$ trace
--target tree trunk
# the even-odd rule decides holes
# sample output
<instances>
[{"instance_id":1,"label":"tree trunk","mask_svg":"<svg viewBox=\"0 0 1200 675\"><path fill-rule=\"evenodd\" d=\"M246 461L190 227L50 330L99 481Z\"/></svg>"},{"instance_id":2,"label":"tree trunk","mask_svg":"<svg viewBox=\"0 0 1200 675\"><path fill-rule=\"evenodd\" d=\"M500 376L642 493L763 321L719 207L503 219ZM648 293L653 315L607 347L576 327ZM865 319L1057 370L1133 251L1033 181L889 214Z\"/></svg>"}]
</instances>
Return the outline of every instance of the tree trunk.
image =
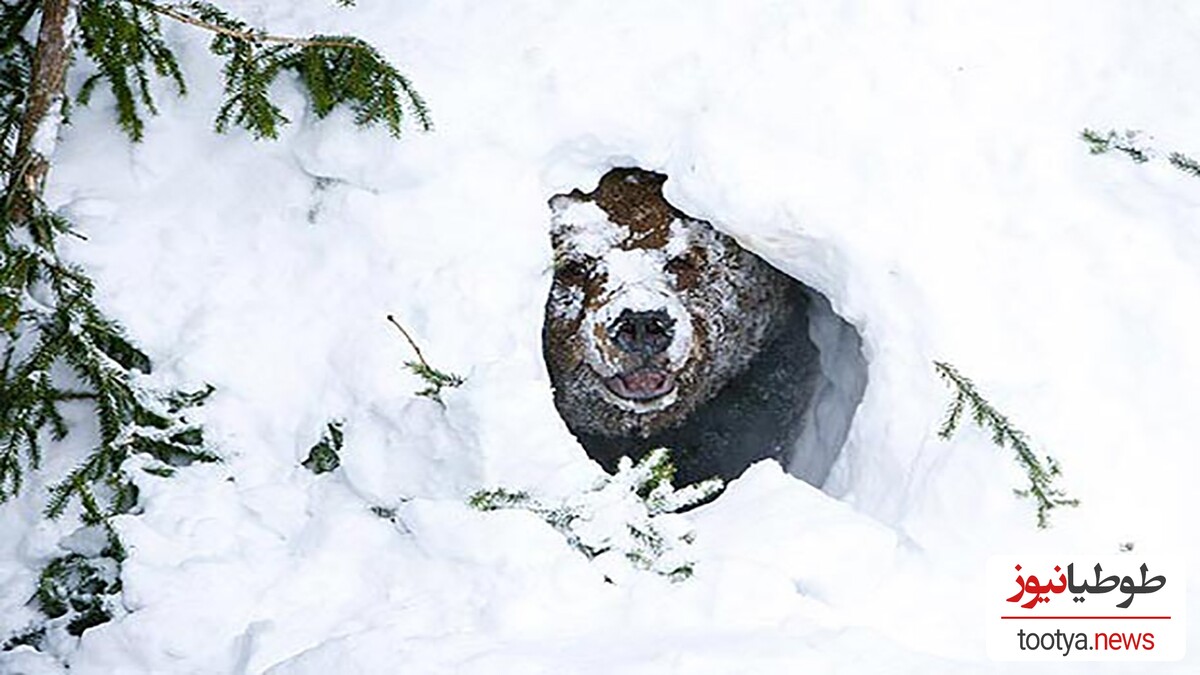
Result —
<instances>
[{"instance_id":1,"label":"tree trunk","mask_svg":"<svg viewBox=\"0 0 1200 675\"><path fill-rule=\"evenodd\" d=\"M30 86L14 156L13 167L8 188L10 198L8 215L10 222L18 223L30 217L32 207L41 196L50 165L48 156L52 149L57 132L61 103L63 99L67 69L71 59L70 29L74 22L74 0L44 0L41 4L41 22L32 67Z\"/></svg>"}]
</instances>

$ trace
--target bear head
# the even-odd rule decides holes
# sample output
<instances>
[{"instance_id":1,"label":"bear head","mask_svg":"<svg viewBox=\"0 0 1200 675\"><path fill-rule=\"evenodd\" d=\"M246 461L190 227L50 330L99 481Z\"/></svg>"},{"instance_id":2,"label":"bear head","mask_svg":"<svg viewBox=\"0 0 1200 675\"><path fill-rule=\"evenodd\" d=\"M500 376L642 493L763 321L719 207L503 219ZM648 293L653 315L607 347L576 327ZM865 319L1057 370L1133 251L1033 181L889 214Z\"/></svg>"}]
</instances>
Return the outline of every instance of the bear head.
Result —
<instances>
[{"instance_id":1,"label":"bear head","mask_svg":"<svg viewBox=\"0 0 1200 675\"><path fill-rule=\"evenodd\" d=\"M778 317L784 315L788 278L704 221L691 218L667 202L662 193L665 175L636 168L617 168L604 175L593 193L576 191L551 198L554 275L545 313L543 348L559 413L574 434L645 438L678 425L742 371L773 336Z\"/></svg>"}]
</instances>

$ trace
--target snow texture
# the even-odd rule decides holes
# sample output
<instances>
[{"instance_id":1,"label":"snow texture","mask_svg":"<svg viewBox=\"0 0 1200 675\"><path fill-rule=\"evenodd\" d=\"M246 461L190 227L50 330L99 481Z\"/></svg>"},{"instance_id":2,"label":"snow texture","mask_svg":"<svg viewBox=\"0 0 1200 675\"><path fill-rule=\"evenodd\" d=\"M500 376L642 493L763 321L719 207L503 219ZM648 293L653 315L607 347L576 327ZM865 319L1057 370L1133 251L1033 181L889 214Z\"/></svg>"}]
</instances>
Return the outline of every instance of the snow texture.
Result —
<instances>
[{"instance_id":1,"label":"snow texture","mask_svg":"<svg viewBox=\"0 0 1200 675\"><path fill-rule=\"evenodd\" d=\"M22 648L0 655L0 673L271 673L1008 673L985 657L977 591L986 556L1003 551L1112 551L1122 542L1187 556L1198 579L1196 382L1200 381L1200 183L1166 165L1091 155L1077 137L1083 127L1145 129L1159 147L1200 152L1200 5L1106 0L857 3L846 0L421 2L360 1L348 11L323 0L235 0L221 4L280 33L355 33L380 46L429 98L438 129L394 142L381 130L357 130L346 113L317 122L292 83L276 87L291 124L275 144L209 131L219 96L219 68L192 27L168 27L192 84L185 100L158 81L160 115L147 123L145 143L131 146L115 127L109 98L75 111L55 154L49 197L88 239L64 238L65 253L97 278L99 300L153 356L161 385L215 384L202 418L227 461L160 478L129 467L141 485L142 512L116 520L131 553L122 570L127 613L47 655ZM822 492L767 463L756 465L714 502L693 511L695 577L677 585L647 572L616 586L533 513L476 511L464 502L475 489L499 486L561 497L587 489L599 474L556 415L540 351L541 316L550 278L547 198L594 182L618 164L667 173L666 197L820 293L861 334L868 379L841 454ZM953 362L1064 468L1063 485L1083 503L1036 532L1032 504L1012 497L1023 476L1010 456L972 428L945 443L935 433L950 392L936 379L931 360ZM0 507L0 634L28 626L37 572L74 526L41 520L42 489L89 448L95 430L80 424L23 498ZM434 366L468 377L439 404L413 395L422 383L401 365L414 355L383 317L396 313ZM318 477L298 466L330 418L346 420L341 469ZM1196 673L1195 651L1179 664L1030 664L1025 673ZM1196 583L1187 603L1198 617Z\"/></svg>"}]
</instances>

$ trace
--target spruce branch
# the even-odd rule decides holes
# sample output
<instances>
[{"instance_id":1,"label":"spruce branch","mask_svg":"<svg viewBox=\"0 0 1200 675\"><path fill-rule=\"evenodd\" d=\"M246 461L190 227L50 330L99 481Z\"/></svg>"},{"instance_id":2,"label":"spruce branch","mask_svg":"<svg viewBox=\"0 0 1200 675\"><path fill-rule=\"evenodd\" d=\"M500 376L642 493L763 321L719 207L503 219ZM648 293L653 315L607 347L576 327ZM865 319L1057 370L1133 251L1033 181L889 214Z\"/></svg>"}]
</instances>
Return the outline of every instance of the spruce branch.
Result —
<instances>
[{"instance_id":1,"label":"spruce branch","mask_svg":"<svg viewBox=\"0 0 1200 675\"><path fill-rule=\"evenodd\" d=\"M1171 152L1168 157L1170 164L1178 169L1195 177L1200 177L1200 162L1188 156L1178 152Z\"/></svg>"},{"instance_id":2,"label":"spruce branch","mask_svg":"<svg viewBox=\"0 0 1200 675\"><path fill-rule=\"evenodd\" d=\"M150 361L94 303L91 280L79 269L58 259L56 237L73 233L67 220L47 210L40 197L49 163L37 135L50 136L64 92L65 74L76 46L96 64L98 73L84 82L79 98L84 104L101 81L107 83L117 102L118 123L135 141L143 136L143 113L155 110L150 84L154 76L165 77L186 93L183 72L162 34L161 16L179 20L181 13L215 30L212 48L227 59L227 97L217 123L238 124L270 137L285 120L266 95L270 83L282 70L296 70L315 93L313 107L321 117L343 103L355 109L358 123L385 122L394 133L399 133L399 96L407 91L423 125L428 121L423 103L406 81L370 45L356 38L285 38L254 29L207 3L160 4L144 0L10 0L0 4L0 162L4 191L0 213L0 357L0 502L21 491L25 470L40 468L44 440L64 438L68 429L60 406L77 402L90 402L100 429L101 444L69 477L52 488L48 512L57 516L76 498L83 505L86 517L96 519L129 502L129 490L115 477L129 453L148 453L168 464L216 459L202 444L202 430L181 418L183 409L200 403L212 388L199 392L151 392L138 378L151 368ZM431 386L421 394L438 400L442 388L461 384L461 378L428 367L412 366ZM54 372L65 367L80 383L66 388ZM73 45L68 32L77 22L79 42Z\"/></svg>"},{"instance_id":3,"label":"spruce branch","mask_svg":"<svg viewBox=\"0 0 1200 675\"><path fill-rule=\"evenodd\" d=\"M531 511L564 536L569 546L592 560L607 560L606 573L620 573L612 564L631 570L653 572L676 582L692 577L694 564L689 555L695 534L679 512L708 501L725 486L719 479L708 480L676 490L670 482L675 470L666 449L658 448L635 463L628 457L621 458L616 475L605 477L583 492L552 501L534 496L528 492L499 488L477 491L467 500L470 507L483 511L514 509Z\"/></svg>"},{"instance_id":4,"label":"spruce branch","mask_svg":"<svg viewBox=\"0 0 1200 675\"><path fill-rule=\"evenodd\" d=\"M405 362L404 366L429 385L424 389L417 391L416 395L432 399L444 407L445 404L441 397L442 388L456 388L465 383L465 377L456 374L444 372L432 367L425 359L418 345L405 328L396 320L394 316L389 314L386 318L392 325L396 327L414 351L418 360Z\"/></svg>"},{"instance_id":5,"label":"spruce branch","mask_svg":"<svg viewBox=\"0 0 1200 675\"><path fill-rule=\"evenodd\" d=\"M109 621L117 610L119 595L122 587L119 575L119 561L107 555L88 557L75 552L53 559L43 570L33 599L41 611L52 619L62 618L68 635L79 636L87 629Z\"/></svg>"},{"instance_id":6,"label":"spruce branch","mask_svg":"<svg viewBox=\"0 0 1200 675\"><path fill-rule=\"evenodd\" d=\"M338 453L342 450L344 443L343 420L334 420L327 423L324 431L317 443L312 446L306 459L302 462L302 466L316 474L326 473L334 470L340 466L340 457Z\"/></svg>"},{"instance_id":7,"label":"spruce branch","mask_svg":"<svg viewBox=\"0 0 1200 675\"><path fill-rule=\"evenodd\" d=\"M1141 132L1130 130L1119 132L1113 130L1103 133L1085 128L1080 135L1081 139L1088 144L1091 154L1104 154L1114 150L1124 154L1136 163L1143 164L1162 156L1159 152L1150 147L1139 144ZM1166 160L1173 167L1193 177L1200 178L1200 161L1180 152L1172 151L1166 154Z\"/></svg>"},{"instance_id":8,"label":"spruce branch","mask_svg":"<svg viewBox=\"0 0 1200 675\"><path fill-rule=\"evenodd\" d=\"M976 426L991 432L993 444L1001 448L1007 447L1015 451L1017 463L1022 466L1029 480L1029 488L1014 490L1015 495L1025 498L1031 498L1037 503L1037 526L1043 529L1049 526L1049 513L1052 509L1064 506L1078 507L1079 500L1067 497L1064 491L1052 486L1053 480L1062 474L1058 461L1049 455L1040 460L1030 446L1026 434L1012 425L1008 418L997 410L979 393L973 382L948 363L934 361L936 373L954 390L954 395L937 435L948 441L960 425L964 413L969 409L969 413Z\"/></svg>"},{"instance_id":9,"label":"spruce branch","mask_svg":"<svg viewBox=\"0 0 1200 675\"><path fill-rule=\"evenodd\" d=\"M301 37L277 35L255 28L207 2L196 1L171 4L157 3L150 0L123 0L132 6L213 33L210 51L225 59L225 99L217 113L216 130L224 133L232 124L247 129L257 138L277 138L280 128L289 121L270 99L269 88L284 71L294 73L305 88L317 118L321 120L341 104L350 108L358 125L384 124L393 137L399 137L406 111L414 116L419 128L426 131L433 128L428 105L408 79L393 66L370 44L353 36L323 35Z\"/></svg>"},{"instance_id":10,"label":"spruce branch","mask_svg":"<svg viewBox=\"0 0 1200 675\"><path fill-rule=\"evenodd\" d=\"M116 514L128 511L137 502L133 486L120 469L131 454L146 453L173 467L196 461L214 461L217 457L204 446L201 428L183 418L186 409L202 404L212 387L196 392L157 392L144 385L140 377L152 368L148 356L133 344L118 324L105 316L93 301L93 284L80 270L60 260L52 247L55 235L65 227L65 221L46 213L39 197L31 205L34 214L23 223L24 229L7 220L0 246L0 288L6 301L0 312L4 327L0 367L0 503L18 494L25 471L40 468L44 436L61 441L68 433L61 406L78 402L90 404L98 423L101 441L67 477L50 488L47 515L60 516L71 502L78 499L86 522L99 523ZM64 368L74 379L69 388L61 383ZM30 235L24 239L13 236L22 229ZM37 288L40 301L30 291Z\"/></svg>"},{"instance_id":11,"label":"spruce branch","mask_svg":"<svg viewBox=\"0 0 1200 675\"><path fill-rule=\"evenodd\" d=\"M1137 164L1149 162L1153 152L1148 148L1140 147L1137 142L1141 132L1133 130L1127 130L1121 134L1114 130L1109 130L1106 134L1091 129L1085 128L1080 135L1081 139L1089 145L1090 154L1105 154L1114 150L1124 154Z\"/></svg>"},{"instance_id":12,"label":"spruce branch","mask_svg":"<svg viewBox=\"0 0 1200 675\"><path fill-rule=\"evenodd\" d=\"M45 514L57 518L77 503L83 523L107 533L106 570L116 575L125 552L109 520L137 508L137 485L124 467L133 454L149 455L157 461L145 470L161 477L186 464L219 460L205 442L202 426L187 418L213 391L211 385L197 391L161 391L147 384L152 360L95 302L93 283L82 269L61 259L55 246L60 235L77 235L66 219L48 209L42 198L53 141L66 109L65 75L78 51L94 63L96 72L84 81L76 99L83 105L105 83L116 101L117 123L135 142L144 136L144 116L156 114L153 79L164 78L182 95L186 93L184 74L162 31L162 17L178 21L180 11L216 29L210 49L225 58L226 95L217 125L239 124L260 137L272 137L286 120L267 95L271 84L286 71L297 75L320 119L342 104L353 110L357 124L383 124L398 136L403 113L412 112L421 128L429 128L428 108L409 82L370 45L353 37L284 38L253 29L204 2L162 5L144 0L5 0L0 3L0 253L0 504L24 490L29 472L40 470L47 443L68 437L66 406L89 407L99 429L99 441L66 476L49 487ZM108 619L108 599L98 604L82 596L100 589L109 600L121 589L59 578L83 579L91 561L58 559L46 567L43 612L57 612L64 602L81 615L71 617L67 629L73 635ZM4 642L4 646L40 643L51 624L45 624ZM455 386L456 377L429 370L441 386Z\"/></svg>"},{"instance_id":13,"label":"spruce branch","mask_svg":"<svg viewBox=\"0 0 1200 675\"><path fill-rule=\"evenodd\" d=\"M232 22L228 16L211 4L199 2L192 2L176 4L159 4L143 0L132 0L137 4L151 11L187 24L243 41L266 43L276 43L294 46L309 47L329 47L364 48L363 44L354 41L320 38L304 38L269 34L262 31L249 28L239 22Z\"/></svg>"},{"instance_id":14,"label":"spruce branch","mask_svg":"<svg viewBox=\"0 0 1200 675\"><path fill-rule=\"evenodd\" d=\"M186 84L175 55L165 41L158 16L137 2L115 2L111 0L81 0L79 25L83 50L100 71L85 80L75 99L82 105L89 104L94 88L102 81L106 81L116 102L119 126L135 141L140 141L144 134L144 122L138 108L144 108L151 116L158 113L150 88L150 72L171 80L180 96L186 94Z\"/></svg>"},{"instance_id":15,"label":"spruce branch","mask_svg":"<svg viewBox=\"0 0 1200 675\"><path fill-rule=\"evenodd\" d=\"M520 508L532 503L533 499L527 491L512 491L505 488L482 489L474 493L468 498L468 505L475 509L482 511L493 511L503 509Z\"/></svg>"}]
</instances>

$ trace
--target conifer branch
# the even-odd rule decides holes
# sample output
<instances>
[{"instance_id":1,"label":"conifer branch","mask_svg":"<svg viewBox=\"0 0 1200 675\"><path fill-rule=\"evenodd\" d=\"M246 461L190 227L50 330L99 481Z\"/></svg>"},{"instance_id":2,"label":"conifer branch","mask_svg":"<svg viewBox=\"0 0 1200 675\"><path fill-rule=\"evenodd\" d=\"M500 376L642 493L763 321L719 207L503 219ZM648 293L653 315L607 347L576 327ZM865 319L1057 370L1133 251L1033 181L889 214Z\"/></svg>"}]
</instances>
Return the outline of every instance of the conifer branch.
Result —
<instances>
[{"instance_id":1,"label":"conifer branch","mask_svg":"<svg viewBox=\"0 0 1200 675\"><path fill-rule=\"evenodd\" d=\"M181 95L186 94L186 85L175 55L163 37L158 16L136 3L108 0L80 0L80 19L81 46L99 71L85 80L75 99L81 105L88 104L97 85L106 80L116 103L118 125L135 141L140 141L144 134L144 122L138 108L144 108L151 115L158 113L150 87L150 72L169 79Z\"/></svg>"},{"instance_id":2,"label":"conifer branch","mask_svg":"<svg viewBox=\"0 0 1200 675\"><path fill-rule=\"evenodd\" d=\"M527 492L499 488L477 491L468 500L469 506L481 511L516 509L532 512L563 535L569 545L590 559L605 557L620 559L631 570L651 571L676 582L691 578L695 566L689 555L695 534L678 513L710 500L725 487L721 479L710 479L675 490L671 482L675 468L666 449L657 448L635 463L628 456L620 459L617 474L603 478L587 490L550 503ZM605 516L606 527L596 527L598 513L620 513L622 517Z\"/></svg>"},{"instance_id":3,"label":"conifer branch","mask_svg":"<svg viewBox=\"0 0 1200 675\"><path fill-rule=\"evenodd\" d=\"M991 431L993 443L1000 448L1009 447L1015 452L1017 461L1025 471L1029 481L1029 488L1013 491L1017 496L1034 499L1037 506L1037 520L1039 529L1049 527L1049 510L1064 506L1078 506L1079 500L1067 497L1065 492L1052 486L1053 480L1062 474L1059 464L1052 456L1046 455L1043 462L1030 447L1027 436L1011 424L1007 417L994 408L978 391L973 382L948 363L935 361L934 366L939 376L956 391L938 432L939 437L948 441L959 426L964 413L969 408L971 418L978 427Z\"/></svg>"},{"instance_id":4,"label":"conifer branch","mask_svg":"<svg viewBox=\"0 0 1200 675\"><path fill-rule=\"evenodd\" d=\"M357 49L370 49L367 44L355 41L320 38L305 38L270 34L251 29L241 29L202 19L198 14L189 13L189 9L194 12L201 3L188 3L164 5L142 0L133 0L135 4L154 12L189 25L244 41L264 43L276 43L304 47L331 47Z\"/></svg>"},{"instance_id":5,"label":"conifer branch","mask_svg":"<svg viewBox=\"0 0 1200 675\"><path fill-rule=\"evenodd\" d=\"M1176 168L1195 177L1200 177L1200 162L1188 156L1178 152L1171 152L1168 157L1170 164Z\"/></svg>"},{"instance_id":6,"label":"conifer branch","mask_svg":"<svg viewBox=\"0 0 1200 675\"><path fill-rule=\"evenodd\" d=\"M1128 129L1122 133L1113 130L1103 133L1085 128L1080 135L1081 139L1088 144L1091 154L1104 154L1114 151L1122 153L1138 164L1145 164L1154 159L1159 159L1162 155L1152 147L1139 144L1140 132ZM1180 152L1172 151L1166 154L1166 160L1173 167L1193 177L1200 177L1200 161Z\"/></svg>"},{"instance_id":7,"label":"conifer branch","mask_svg":"<svg viewBox=\"0 0 1200 675\"><path fill-rule=\"evenodd\" d=\"M340 466L341 461L338 453L343 449L344 441L343 420L332 420L326 424L326 428L318 442L311 447L308 455L301 465L316 474L326 473L334 470Z\"/></svg>"},{"instance_id":8,"label":"conifer branch","mask_svg":"<svg viewBox=\"0 0 1200 675\"><path fill-rule=\"evenodd\" d=\"M1145 163L1149 161L1152 155L1152 150L1139 146L1137 142L1140 132L1132 130L1127 130L1121 135L1115 129L1103 134L1097 131L1085 128L1080 134L1080 138L1089 145L1090 154L1105 154L1114 150L1124 154L1136 163Z\"/></svg>"},{"instance_id":9,"label":"conifer branch","mask_svg":"<svg viewBox=\"0 0 1200 675\"><path fill-rule=\"evenodd\" d=\"M352 109L356 125L384 124L393 137L400 136L404 116L410 112L421 130L433 128L428 105L408 80L370 44L356 37L319 35L306 38L278 35L257 29L211 4L197 0L183 3L163 4L147 0L115 0L128 8L127 16L113 9L103 23L136 24L139 29L118 31L124 35L146 35L147 48L134 54L135 58L118 62L134 71L144 107L153 114L153 103L143 85L146 81L145 53L150 55L160 75L177 75L172 53L164 59L154 47L163 42L157 21L143 25L137 15L142 11L196 27L213 34L210 51L225 59L225 99L218 110L215 126L219 133L234 125L245 128L257 138L275 138L288 119L269 97L270 86L284 71L297 75L319 120L342 104ZM101 73L109 81L118 100L119 119L134 140L140 139L141 129L132 92L123 71L112 77L112 68ZM110 9L114 0L84 0ZM89 80L81 94L84 100L95 80ZM182 93L182 78L176 78Z\"/></svg>"},{"instance_id":10,"label":"conifer branch","mask_svg":"<svg viewBox=\"0 0 1200 675\"><path fill-rule=\"evenodd\" d=\"M404 327L393 316L389 314L386 319L395 326L413 349L418 359L417 363L410 361L403 364L413 373L426 382L428 386L424 389L416 392L416 395L432 399L444 407L445 404L441 397L442 388L456 388L465 383L465 378L457 374L444 372L432 367L425 359L419 347Z\"/></svg>"},{"instance_id":11,"label":"conifer branch","mask_svg":"<svg viewBox=\"0 0 1200 675\"><path fill-rule=\"evenodd\" d=\"M370 45L354 37L285 38L254 29L205 2L162 5L146 0L3 0L0 4L0 260L0 504L19 495L30 472L40 470L48 442L65 440L69 431L64 405L89 406L100 438L71 472L49 487L45 515L57 518L77 503L81 521L106 533L109 545L97 557L69 556L51 561L43 573L39 604L49 616L73 612L66 629L72 636L109 619L119 587L119 567L125 552L109 519L136 508L139 492L126 464L134 454L153 457L147 473L168 477L176 466L219 460L204 440L203 428L186 417L214 391L157 391L142 376L151 371L151 359L95 304L93 283L82 269L59 258L56 246L59 235L74 234L67 219L50 211L42 199L51 148L66 104L65 76L77 49L92 61L97 71L85 80L75 101L85 105L99 85L106 83L116 102L117 124L136 142L144 136L144 115L157 113L151 86L155 75L172 82L181 95L187 93L182 69L162 33L161 16L211 30L214 36L209 49L225 59L225 99L216 117L219 130L236 123L259 137L274 137L286 119L267 94L280 73L293 72L309 95L316 117L323 118L340 105L349 106L358 125L383 124L396 137L404 114L411 111L422 128L430 128L427 105L407 80ZM431 387L421 394L437 399L441 387L459 385L462 379L431 369L422 361ZM3 642L3 650L19 644L41 644L56 624L45 624ZM332 424L328 428L329 450L322 466L335 465L342 432Z\"/></svg>"}]
</instances>

